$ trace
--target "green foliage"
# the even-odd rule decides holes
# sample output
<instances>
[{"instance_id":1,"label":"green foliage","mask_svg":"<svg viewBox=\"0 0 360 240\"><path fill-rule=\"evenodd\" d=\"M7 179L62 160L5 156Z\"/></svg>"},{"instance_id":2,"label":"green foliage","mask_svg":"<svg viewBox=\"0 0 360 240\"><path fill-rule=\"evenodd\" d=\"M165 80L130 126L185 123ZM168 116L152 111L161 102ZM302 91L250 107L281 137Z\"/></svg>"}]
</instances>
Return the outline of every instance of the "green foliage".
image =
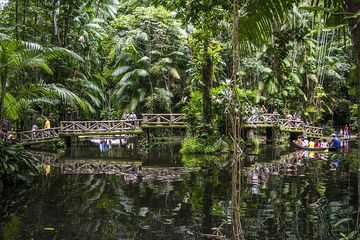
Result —
<instances>
[{"instance_id":1,"label":"green foliage","mask_svg":"<svg viewBox=\"0 0 360 240\"><path fill-rule=\"evenodd\" d=\"M6 224L3 231L4 233L4 239L9 240L14 240L18 238L18 235L20 231L21 226L21 222L19 217L15 215L13 216L12 216L10 221Z\"/></svg>"},{"instance_id":2,"label":"green foliage","mask_svg":"<svg viewBox=\"0 0 360 240\"><path fill-rule=\"evenodd\" d=\"M229 162L228 157L227 155L221 155L209 154L205 155L193 154L183 154L182 157L182 161L185 167L189 167L194 168L194 167L199 168L204 168L215 167L218 169L223 169L229 166Z\"/></svg>"},{"instance_id":3,"label":"green foliage","mask_svg":"<svg viewBox=\"0 0 360 240\"><path fill-rule=\"evenodd\" d=\"M217 140L210 139L206 139L194 137L185 137L184 141L183 139L182 147L180 151L183 154L211 154L218 153L226 151L228 151L229 147L228 143L222 139L221 138Z\"/></svg>"},{"instance_id":4,"label":"green foliage","mask_svg":"<svg viewBox=\"0 0 360 240\"><path fill-rule=\"evenodd\" d=\"M30 183L40 172L41 168L41 164L30 154L25 151L22 146L16 144L12 144L0 141L0 179L6 184L15 184L21 182Z\"/></svg>"},{"instance_id":5,"label":"green foliage","mask_svg":"<svg viewBox=\"0 0 360 240\"><path fill-rule=\"evenodd\" d=\"M109 107L102 109L100 112L100 119L105 120L117 120L121 119L121 115L120 112L112 108L107 108Z\"/></svg>"},{"instance_id":6,"label":"green foliage","mask_svg":"<svg viewBox=\"0 0 360 240\"><path fill-rule=\"evenodd\" d=\"M178 21L168 11L161 7L157 8L153 7L139 7L134 9L132 13L128 15L119 17L112 23L115 33L115 44L111 51L114 58L114 71L112 75L115 79L116 83L113 98L115 102L118 106L132 110L140 106L144 106L141 109L153 112L169 111L172 106L172 99L175 93L179 92L181 74L179 70L185 58L184 32L181 28Z\"/></svg>"}]
</instances>

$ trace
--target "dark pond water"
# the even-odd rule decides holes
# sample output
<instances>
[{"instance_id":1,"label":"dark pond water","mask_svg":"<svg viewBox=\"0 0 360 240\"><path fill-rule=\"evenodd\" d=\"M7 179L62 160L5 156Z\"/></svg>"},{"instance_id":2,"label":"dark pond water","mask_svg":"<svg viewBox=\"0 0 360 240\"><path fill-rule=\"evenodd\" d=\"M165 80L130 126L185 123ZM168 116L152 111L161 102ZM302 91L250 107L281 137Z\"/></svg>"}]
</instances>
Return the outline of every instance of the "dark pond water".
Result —
<instances>
[{"instance_id":1,"label":"dark pond water","mask_svg":"<svg viewBox=\"0 0 360 240\"><path fill-rule=\"evenodd\" d=\"M104 151L97 146L72 147L62 156L46 153L34 153L44 161L56 165L47 169L49 173L30 186L10 188L5 188L0 194L0 239L177 239L202 239L204 233L225 235L231 238L231 166L218 157L212 157L207 164L196 165L201 159L194 157L181 158L179 154L179 146L165 145L154 147L147 151L116 146ZM265 146L259 156L246 156L241 181L242 185L241 194L240 213L245 239L341 239L341 233L347 235L355 229L358 200L358 179L356 173L356 159L349 154L317 154ZM61 164L79 163L83 164L92 162L121 163L142 163L143 169L161 169L165 172L173 167L198 165L197 170L193 170L181 175L180 179L158 180L154 178L127 178L114 174L96 174L97 171L77 174L65 174ZM169 175L177 174L170 171Z\"/></svg>"}]
</instances>

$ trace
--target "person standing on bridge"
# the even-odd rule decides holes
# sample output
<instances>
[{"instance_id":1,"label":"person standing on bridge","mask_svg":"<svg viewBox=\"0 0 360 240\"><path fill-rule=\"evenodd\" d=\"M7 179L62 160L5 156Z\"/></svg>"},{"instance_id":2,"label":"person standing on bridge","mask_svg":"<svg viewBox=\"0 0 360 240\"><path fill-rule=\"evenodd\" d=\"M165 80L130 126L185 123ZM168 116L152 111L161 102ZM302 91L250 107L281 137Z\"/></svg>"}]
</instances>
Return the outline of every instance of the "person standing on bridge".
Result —
<instances>
[{"instance_id":1,"label":"person standing on bridge","mask_svg":"<svg viewBox=\"0 0 360 240\"><path fill-rule=\"evenodd\" d=\"M35 124L33 124L32 127L31 132L33 133L31 133L33 141L36 135L36 132L35 132L38 128L39 127Z\"/></svg>"},{"instance_id":2,"label":"person standing on bridge","mask_svg":"<svg viewBox=\"0 0 360 240\"><path fill-rule=\"evenodd\" d=\"M137 118L136 114L133 112L132 111L128 118L128 120L133 121L130 123L132 123L134 130L135 128L135 123L137 119Z\"/></svg>"},{"instance_id":3,"label":"person standing on bridge","mask_svg":"<svg viewBox=\"0 0 360 240\"><path fill-rule=\"evenodd\" d=\"M343 133L344 137L349 137L349 128L348 124L345 124L343 128Z\"/></svg>"},{"instance_id":4,"label":"person standing on bridge","mask_svg":"<svg viewBox=\"0 0 360 240\"><path fill-rule=\"evenodd\" d=\"M46 116L45 120L44 129L50 129L51 128L51 124L48 118Z\"/></svg>"}]
</instances>

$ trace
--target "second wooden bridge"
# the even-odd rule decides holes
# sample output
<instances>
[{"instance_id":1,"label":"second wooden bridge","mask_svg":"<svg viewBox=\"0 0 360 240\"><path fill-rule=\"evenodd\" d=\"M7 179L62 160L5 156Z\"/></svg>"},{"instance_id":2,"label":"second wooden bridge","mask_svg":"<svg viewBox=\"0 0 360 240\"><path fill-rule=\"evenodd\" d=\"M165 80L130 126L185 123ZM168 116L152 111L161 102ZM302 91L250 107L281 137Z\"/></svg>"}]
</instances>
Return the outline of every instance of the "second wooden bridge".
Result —
<instances>
[{"instance_id":1,"label":"second wooden bridge","mask_svg":"<svg viewBox=\"0 0 360 240\"><path fill-rule=\"evenodd\" d=\"M267 127L271 128L278 127L280 131L287 132L293 132L302 133L307 136L312 137L323 137L325 128L317 127L305 124L302 120L292 120L280 118L280 114L273 113L271 114L264 114L260 115L252 116L246 119L245 123L245 127L250 128L267 128Z\"/></svg>"},{"instance_id":2,"label":"second wooden bridge","mask_svg":"<svg viewBox=\"0 0 360 240\"><path fill-rule=\"evenodd\" d=\"M62 121L59 128L44 129L33 131L18 132L17 139L19 143L30 144L57 139L63 136L74 136L97 135L111 135L134 134L141 134L145 128L185 128L187 127L184 114L143 114L142 119L132 120L93 121ZM324 136L324 129L307 125L302 121L283 119L281 119L279 114L265 114L261 115L248 117L245 121L245 127L250 128L274 128L276 127L285 132L298 132L308 136L316 137L320 137Z\"/></svg>"}]
</instances>

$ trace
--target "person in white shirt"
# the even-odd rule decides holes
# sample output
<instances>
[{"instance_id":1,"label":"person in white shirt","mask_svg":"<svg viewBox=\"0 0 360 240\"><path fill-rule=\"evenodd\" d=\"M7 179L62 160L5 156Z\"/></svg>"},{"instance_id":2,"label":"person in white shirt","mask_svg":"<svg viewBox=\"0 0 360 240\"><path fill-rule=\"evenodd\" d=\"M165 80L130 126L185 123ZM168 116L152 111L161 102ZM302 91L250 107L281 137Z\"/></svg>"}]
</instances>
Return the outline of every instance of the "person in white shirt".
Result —
<instances>
[{"instance_id":1,"label":"person in white shirt","mask_svg":"<svg viewBox=\"0 0 360 240\"><path fill-rule=\"evenodd\" d=\"M309 141L307 137L304 137L303 143L304 141L304 146L308 147L307 146L309 145Z\"/></svg>"},{"instance_id":2,"label":"person in white shirt","mask_svg":"<svg viewBox=\"0 0 360 240\"><path fill-rule=\"evenodd\" d=\"M324 140L323 138L323 142L322 140L320 147L323 148L328 148L328 143L325 138Z\"/></svg>"}]
</instances>

